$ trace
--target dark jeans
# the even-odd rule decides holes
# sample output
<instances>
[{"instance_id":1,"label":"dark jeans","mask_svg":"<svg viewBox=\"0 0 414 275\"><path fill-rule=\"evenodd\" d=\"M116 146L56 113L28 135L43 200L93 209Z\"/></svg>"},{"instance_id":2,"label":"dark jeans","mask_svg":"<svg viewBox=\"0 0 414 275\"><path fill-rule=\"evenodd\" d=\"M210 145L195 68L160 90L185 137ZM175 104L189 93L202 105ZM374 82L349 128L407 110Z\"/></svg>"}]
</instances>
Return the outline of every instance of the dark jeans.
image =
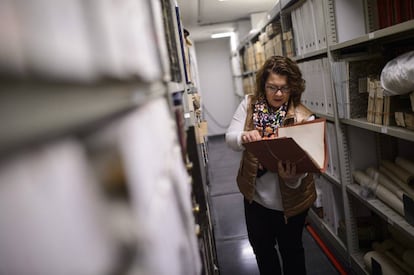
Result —
<instances>
[{"instance_id":1,"label":"dark jeans","mask_svg":"<svg viewBox=\"0 0 414 275\"><path fill-rule=\"evenodd\" d=\"M269 209L262 206L254 201L250 204L244 199L246 222L249 240L255 254L257 262L261 275L274 275L281 274L281 265L275 247L277 241L279 250L283 263L283 267L284 275L305 275L306 273L304 250L302 243L302 234L306 217L308 210L300 214L289 218L286 225L283 212Z\"/></svg>"}]
</instances>

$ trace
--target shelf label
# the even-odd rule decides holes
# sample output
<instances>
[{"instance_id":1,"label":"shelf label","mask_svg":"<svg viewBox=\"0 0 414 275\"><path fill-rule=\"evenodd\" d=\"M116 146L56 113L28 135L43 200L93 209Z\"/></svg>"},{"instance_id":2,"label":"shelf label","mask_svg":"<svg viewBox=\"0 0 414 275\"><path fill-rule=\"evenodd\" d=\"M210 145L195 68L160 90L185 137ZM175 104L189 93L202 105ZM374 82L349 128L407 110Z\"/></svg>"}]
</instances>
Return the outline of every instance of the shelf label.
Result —
<instances>
[{"instance_id":1,"label":"shelf label","mask_svg":"<svg viewBox=\"0 0 414 275\"><path fill-rule=\"evenodd\" d=\"M381 133L386 134L388 129L388 127L382 126L381 129Z\"/></svg>"},{"instance_id":2,"label":"shelf label","mask_svg":"<svg viewBox=\"0 0 414 275\"><path fill-rule=\"evenodd\" d=\"M374 33L372 32L368 34L369 39L373 39L374 37Z\"/></svg>"}]
</instances>

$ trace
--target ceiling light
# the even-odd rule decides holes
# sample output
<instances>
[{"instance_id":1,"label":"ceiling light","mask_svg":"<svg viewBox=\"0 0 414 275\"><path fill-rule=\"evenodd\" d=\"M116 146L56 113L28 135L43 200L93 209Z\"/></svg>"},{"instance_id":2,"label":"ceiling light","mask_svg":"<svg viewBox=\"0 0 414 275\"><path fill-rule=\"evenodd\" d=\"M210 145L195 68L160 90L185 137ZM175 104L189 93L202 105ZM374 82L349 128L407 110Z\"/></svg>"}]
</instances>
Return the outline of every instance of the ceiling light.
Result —
<instances>
[{"instance_id":1,"label":"ceiling light","mask_svg":"<svg viewBox=\"0 0 414 275\"><path fill-rule=\"evenodd\" d=\"M211 35L211 38L219 38L228 37L232 36L234 32L224 32L220 33L216 33Z\"/></svg>"},{"instance_id":2,"label":"ceiling light","mask_svg":"<svg viewBox=\"0 0 414 275\"><path fill-rule=\"evenodd\" d=\"M228 1L230 0L219 0L217 1L222 2Z\"/></svg>"}]
</instances>

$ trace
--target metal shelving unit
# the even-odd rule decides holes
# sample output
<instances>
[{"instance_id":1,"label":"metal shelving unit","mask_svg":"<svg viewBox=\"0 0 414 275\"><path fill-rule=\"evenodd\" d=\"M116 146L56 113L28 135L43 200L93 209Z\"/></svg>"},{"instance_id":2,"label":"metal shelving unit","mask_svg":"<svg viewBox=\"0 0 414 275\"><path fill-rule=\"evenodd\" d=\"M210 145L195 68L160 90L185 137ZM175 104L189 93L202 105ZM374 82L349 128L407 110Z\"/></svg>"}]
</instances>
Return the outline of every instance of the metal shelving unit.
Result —
<instances>
[{"instance_id":1,"label":"metal shelving unit","mask_svg":"<svg viewBox=\"0 0 414 275\"><path fill-rule=\"evenodd\" d=\"M338 179L337 179L333 177L327 173L323 173L322 176L329 180L329 181L335 185L339 188L341 188L342 185L341 184Z\"/></svg>"},{"instance_id":2,"label":"metal shelving unit","mask_svg":"<svg viewBox=\"0 0 414 275\"><path fill-rule=\"evenodd\" d=\"M326 56L327 54L327 49L325 48L326 49L321 49L308 53L299 55L292 58L292 60L295 60L297 62L302 61L306 59L323 55Z\"/></svg>"},{"instance_id":3,"label":"metal shelving unit","mask_svg":"<svg viewBox=\"0 0 414 275\"><path fill-rule=\"evenodd\" d=\"M373 211L390 224L414 237L414 227L407 223L404 218L399 215L377 199L365 199L359 195L360 187L353 184L351 169L355 169L355 161L351 159L351 152L353 144L349 134L358 128L400 139L405 141L414 142L414 132L397 126L386 126L369 123L365 118L347 119L340 119L338 109L338 103L333 74L333 62L343 59L350 62L362 58L357 54L382 55L382 52L378 52L381 46L396 45L400 39L406 42L414 36L414 19L356 37L337 44L339 35L344 33L339 32L337 22L338 17L335 13L336 2L345 0L323 1L324 27L327 47L304 54L296 55L292 59L299 63L323 57L327 57L330 64L329 68L330 84L332 91L333 111L334 115L315 113L318 117L323 117L334 123L337 140L336 146L339 158L339 180L327 174L321 175L341 190L344 208L346 231L346 243L345 245L313 211L309 211L309 218L319 233L348 260L351 267L357 274L368 274L363 259L364 251L360 251L358 243L358 235L355 215L353 206L354 198L362 202L364 206ZM281 0L267 15L264 26L260 26L262 30L279 15L283 22L285 15L302 5L307 0ZM259 34L255 33L241 42L240 49ZM368 142L363 139L357 142ZM364 10L361 14L367 15ZM368 20L364 19L365 25Z\"/></svg>"},{"instance_id":4,"label":"metal shelving unit","mask_svg":"<svg viewBox=\"0 0 414 275\"><path fill-rule=\"evenodd\" d=\"M329 50L334 51L346 48L363 44L369 42L381 39L382 38L388 38L397 37L403 35L407 32L413 33L414 20L410 20L393 26L375 31L359 37L354 39L333 45L329 47Z\"/></svg>"},{"instance_id":5,"label":"metal shelving unit","mask_svg":"<svg viewBox=\"0 0 414 275\"><path fill-rule=\"evenodd\" d=\"M258 71L250 71L246 72L243 72L242 75L244 76L253 75Z\"/></svg>"},{"instance_id":6,"label":"metal shelving unit","mask_svg":"<svg viewBox=\"0 0 414 275\"><path fill-rule=\"evenodd\" d=\"M358 119L341 119L341 122L345 124L350 125L361 128L371 131L383 134L410 141L414 141L414 131L407 130L407 129L395 126L388 126L380 125L368 122L367 122L366 118L360 118Z\"/></svg>"},{"instance_id":7,"label":"metal shelving unit","mask_svg":"<svg viewBox=\"0 0 414 275\"><path fill-rule=\"evenodd\" d=\"M0 122L2 135L0 137L0 152L5 153L35 142L43 141L90 127L95 123L101 122L129 110L144 104L155 98L166 95L166 88L160 83L147 84L141 83L127 83L111 82L87 85L38 82L23 83L9 82L1 84L0 103Z\"/></svg>"},{"instance_id":8,"label":"metal shelving unit","mask_svg":"<svg viewBox=\"0 0 414 275\"><path fill-rule=\"evenodd\" d=\"M368 275L370 274L367 270L365 266L363 258L364 254L365 253L360 252L356 252L352 254L351 255L351 266L353 270L357 272L357 274Z\"/></svg>"},{"instance_id":9,"label":"metal shelving unit","mask_svg":"<svg viewBox=\"0 0 414 275\"><path fill-rule=\"evenodd\" d=\"M243 37L239 43L239 46L237 47L237 51L239 51L243 48L255 37L260 34L260 31L256 31L252 32L247 35L244 38Z\"/></svg>"},{"instance_id":10,"label":"metal shelving unit","mask_svg":"<svg viewBox=\"0 0 414 275\"><path fill-rule=\"evenodd\" d=\"M347 185L347 190L367 207L372 210L386 221L391 225L396 227L400 229L410 235L414 237L414 227L407 222L404 218L393 210L388 206L379 200L375 198L365 198L360 195L361 189L360 185L355 184Z\"/></svg>"},{"instance_id":11,"label":"metal shelving unit","mask_svg":"<svg viewBox=\"0 0 414 275\"><path fill-rule=\"evenodd\" d=\"M324 114L316 112L315 113L316 116L324 118L329 121L334 122L335 120L333 116L326 114Z\"/></svg>"},{"instance_id":12,"label":"metal shelving unit","mask_svg":"<svg viewBox=\"0 0 414 275\"><path fill-rule=\"evenodd\" d=\"M308 215L310 222L318 231L324 238L324 240L328 241L331 247L335 248L336 251L340 253L341 258L346 261L347 257L347 251L346 247L343 243L339 238L323 220L315 213L313 209L309 209Z\"/></svg>"},{"instance_id":13,"label":"metal shelving unit","mask_svg":"<svg viewBox=\"0 0 414 275\"><path fill-rule=\"evenodd\" d=\"M12 256L17 259L30 258L25 265L26 272L17 262L5 264L7 258L2 259L2 273L13 274L29 273L56 274L65 269L78 274L111 274L142 273L195 274L201 272L200 251L197 247L204 239L211 244L211 223L200 231L210 230L197 238L193 209L189 176L185 169L185 146L180 147L177 130L185 130L179 119L178 102L173 106L171 97L174 92L184 92L183 74L183 57L179 55L181 30L178 24L180 20L175 1L140 1L119 3L66 1L60 3L49 0L23 4L1 0L2 13L9 22L2 27L0 45L6 49L0 55L0 155L3 211L0 215L2 224L9 224L1 230L1 239L6 241L1 251L3 255L9 246L18 248ZM167 223L178 230L164 234L152 229L162 226L158 212L167 209L172 213ZM160 266L155 259L163 258L178 263L174 257L188 258L179 269L165 263ZM151 193L151 203L160 200L156 207L140 207L138 202L148 198ZM174 246L181 237L183 256L164 248ZM151 248L137 245L141 237L151 244ZM161 154L156 166L146 160ZM18 48L16 56L8 56L11 48ZM72 230L70 224L83 224L78 230ZM145 227L140 217L140 211L145 212ZM86 255L93 255L93 261L84 261ZM147 144L164 144L151 149ZM165 178L151 177L165 172ZM207 255L212 262L216 255ZM163 192L159 186L169 186ZM85 242L95 243L85 247ZM155 243L164 240L160 246ZM136 172L133 176L130 167ZM210 217L208 208L205 214Z\"/></svg>"}]
</instances>

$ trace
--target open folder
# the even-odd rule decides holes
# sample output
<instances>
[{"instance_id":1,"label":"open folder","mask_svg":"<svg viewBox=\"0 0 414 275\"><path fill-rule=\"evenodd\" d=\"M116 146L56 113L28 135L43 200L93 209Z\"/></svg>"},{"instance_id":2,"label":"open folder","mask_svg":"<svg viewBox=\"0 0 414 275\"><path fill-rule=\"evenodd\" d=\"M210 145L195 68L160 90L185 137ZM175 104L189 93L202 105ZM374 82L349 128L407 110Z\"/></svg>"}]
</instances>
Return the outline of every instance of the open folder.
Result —
<instances>
[{"instance_id":1,"label":"open folder","mask_svg":"<svg viewBox=\"0 0 414 275\"><path fill-rule=\"evenodd\" d=\"M269 170L273 172L277 172L277 165L279 160L292 162L296 163L296 173L300 173L313 172L317 173L326 171L328 159L327 154L327 147L325 138L326 126L326 119L317 119L315 120L290 126L282 127L278 128L277 133L278 137L273 139L265 139L244 144L244 147L258 158L260 163Z\"/></svg>"}]
</instances>

